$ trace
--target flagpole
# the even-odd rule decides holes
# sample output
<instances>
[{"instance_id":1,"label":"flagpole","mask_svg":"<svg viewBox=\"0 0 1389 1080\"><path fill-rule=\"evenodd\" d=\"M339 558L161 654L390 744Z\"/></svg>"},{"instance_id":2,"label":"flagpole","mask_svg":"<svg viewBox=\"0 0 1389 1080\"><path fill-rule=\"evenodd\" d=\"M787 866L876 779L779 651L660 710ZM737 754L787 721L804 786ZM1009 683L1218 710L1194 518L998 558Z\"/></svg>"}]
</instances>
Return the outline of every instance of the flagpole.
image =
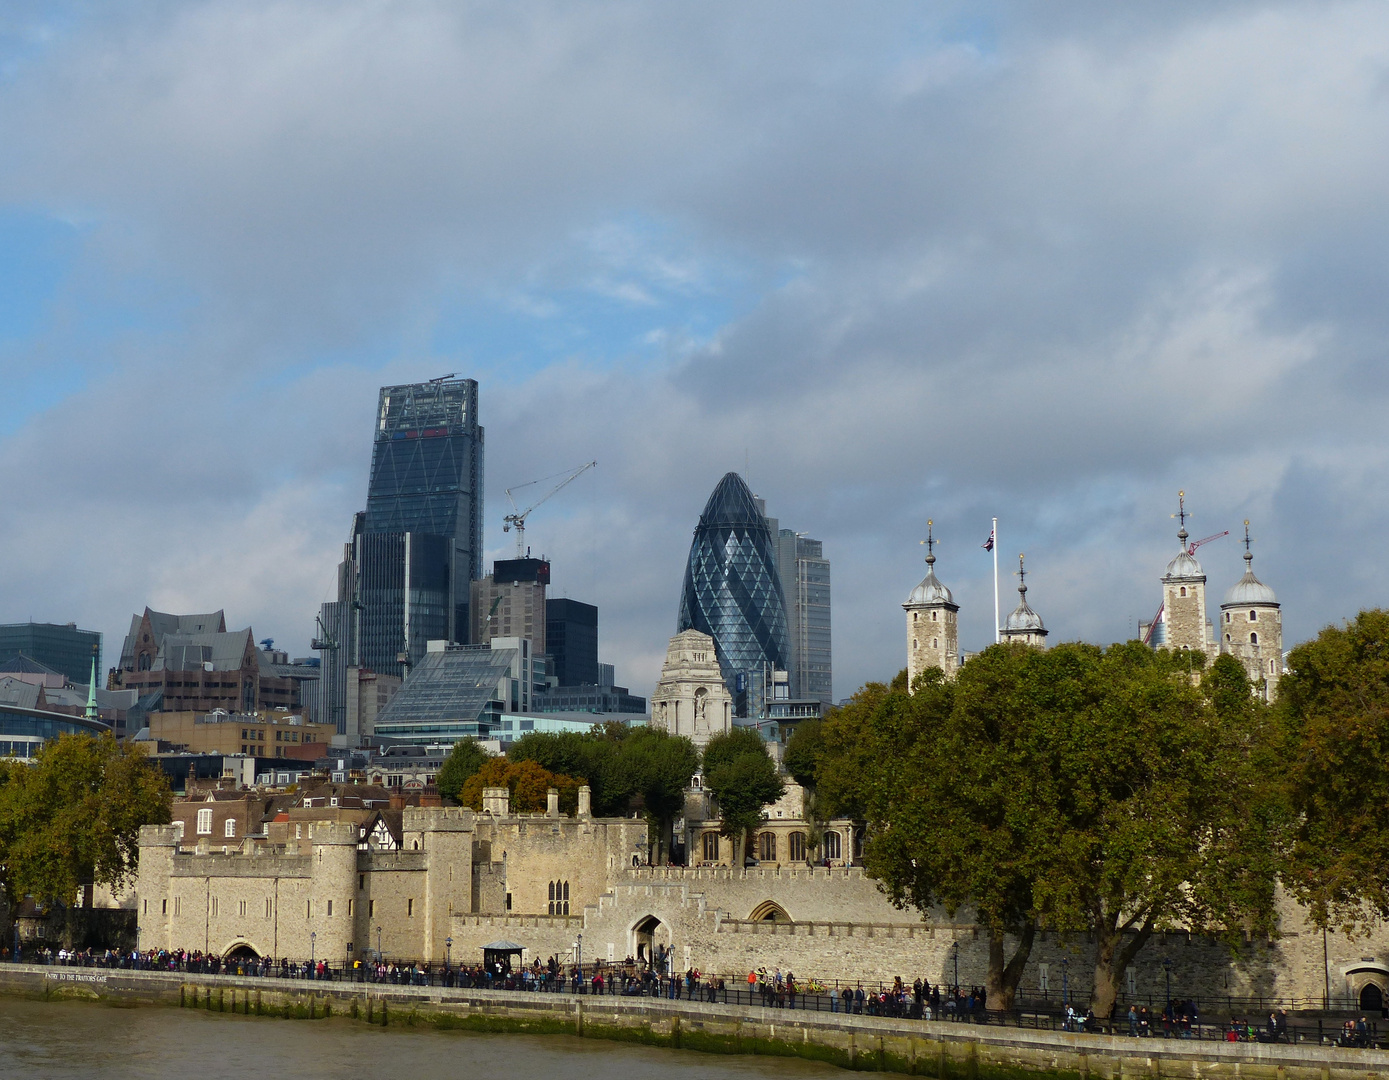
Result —
<instances>
[{"instance_id":1,"label":"flagpole","mask_svg":"<svg viewBox=\"0 0 1389 1080\"><path fill-rule=\"evenodd\" d=\"M1001 639L999 617L998 555L997 518L993 517L993 547L994 597L995 623L995 644L999 643Z\"/></svg>"}]
</instances>

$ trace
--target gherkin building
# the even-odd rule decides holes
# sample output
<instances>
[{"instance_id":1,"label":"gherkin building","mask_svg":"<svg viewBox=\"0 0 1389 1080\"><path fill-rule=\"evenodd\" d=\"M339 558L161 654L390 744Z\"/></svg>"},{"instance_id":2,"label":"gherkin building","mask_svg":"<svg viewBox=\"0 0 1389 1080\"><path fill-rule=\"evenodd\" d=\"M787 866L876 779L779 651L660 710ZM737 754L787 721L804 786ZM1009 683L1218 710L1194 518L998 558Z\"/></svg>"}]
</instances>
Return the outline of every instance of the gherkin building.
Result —
<instances>
[{"instance_id":1,"label":"gherkin building","mask_svg":"<svg viewBox=\"0 0 1389 1080\"><path fill-rule=\"evenodd\" d=\"M767 520L743 478L731 471L722 478L708 500L694 534L682 593L677 632L692 628L712 636L725 682L737 700L744 703L738 715L749 715L749 690L756 684L764 684L768 668L789 669L790 642L783 590L776 566L774 540Z\"/></svg>"}]
</instances>

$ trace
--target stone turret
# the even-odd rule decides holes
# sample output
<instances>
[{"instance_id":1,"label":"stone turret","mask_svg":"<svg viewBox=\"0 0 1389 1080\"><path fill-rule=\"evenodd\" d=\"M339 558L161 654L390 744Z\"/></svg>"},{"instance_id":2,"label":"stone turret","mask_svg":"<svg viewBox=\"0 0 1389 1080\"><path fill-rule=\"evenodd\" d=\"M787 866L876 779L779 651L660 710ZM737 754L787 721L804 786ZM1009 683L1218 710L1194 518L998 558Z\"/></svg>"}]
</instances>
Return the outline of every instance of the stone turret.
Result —
<instances>
[{"instance_id":1,"label":"stone turret","mask_svg":"<svg viewBox=\"0 0 1389 1080\"><path fill-rule=\"evenodd\" d=\"M1039 648L1044 648L1047 631L1041 618L1029 606L1026 599L1027 589L1025 582L1024 556L1019 554L1019 605L1007 618L1001 632L1002 638L1007 641L1017 641Z\"/></svg>"},{"instance_id":2,"label":"stone turret","mask_svg":"<svg viewBox=\"0 0 1389 1080\"><path fill-rule=\"evenodd\" d=\"M1256 693L1266 701L1273 700L1282 671L1281 608L1273 591L1253 574L1248 520L1245 524L1245 572L1242 578L1225 593L1221 606L1221 650L1239 659L1254 685Z\"/></svg>"},{"instance_id":3,"label":"stone turret","mask_svg":"<svg viewBox=\"0 0 1389 1080\"><path fill-rule=\"evenodd\" d=\"M903 606L907 620L908 681L910 685L921 671L937 666L950 678L958 671L959 660L957 615L959 610L949 589L938 580L934 572L934 555L933 522L928 519L928 538L924 542L928 548L926 577L914 588Z\"/></svg>"},{"instance_id":4,"label":"stone turret","mask_svg":"<svg viewBox=\"0 0 1389 1080\"><path fill-rule=\"evenodd\" d=\"M1163 608L1164 636L1162 644L1173 650L1203 651L1210 660L1212 639L1207 615L1206 594L1206 575L1187 543L1189 535L1185 527L1184 492L1179 492L1179 552L1169 563L1163 579Z\"/></svg>"}]
</instances>

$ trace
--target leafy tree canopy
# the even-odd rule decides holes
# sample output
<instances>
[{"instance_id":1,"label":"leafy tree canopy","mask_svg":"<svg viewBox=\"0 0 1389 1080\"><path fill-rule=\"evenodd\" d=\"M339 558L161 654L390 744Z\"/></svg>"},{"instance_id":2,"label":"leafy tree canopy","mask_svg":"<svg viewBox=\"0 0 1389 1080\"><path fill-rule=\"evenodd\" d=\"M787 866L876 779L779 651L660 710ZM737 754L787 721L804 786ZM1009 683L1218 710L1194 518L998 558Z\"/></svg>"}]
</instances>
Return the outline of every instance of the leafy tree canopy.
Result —
<instances>
[{"instance_id":1,"label":"leafy tree canopy","mask_svg":"<svg viewBox=\"0 0 1389 1080\"><path fill-rule=\"evenodd\" d=\"M1389 611L1377 609L1362 611L1353 622L1324 629L1315 639L1293 648L1288 657L1288 671L1279 682L1277 710L1287 742L1288 792L1296 824L1284 879L1295 896L1308 906L1313 921L1320 926L1336 925L1353 932L1389 916L1389 772Z\"/></svg>"},{"instance_id":2,"label":"leafy tree canopy","mask_svg":"<svg viewBox=\"0 0 1389 1080\"><path fill-rule=\"evenodd\" d=\"M740 855L740 845L749 831L759 824L763 807L781 797L785 789L784 782L767 752L761 736L752 728L736 728L711 738L704 751L704 781L706 789L716 797L721 821L721 833L735 841L735 855Z\"/></svg>"},{"instance_id":3,"label":"leafy tree canopy","mask_svg":"<svg viewBox=\"0 0 1389 1080\"><path fill-rule=\"evenodd\" d=\"M806 720L797 724L786 745L783 761L786 770L797 783L812 790L816 785L817 765L823 743L823 722L819 720Z\"/></svg>"},{"instance_id":4,"label":"leafy tree canopy","mask_svg":"<svg viewBox=\"0 0 1389 1080\"><path fill-rule=\"evenodd\" d=\"M464 784L490 760L491 756L473 738L464 738L456 742L437 775L436 782L441 795L460 801Z\"/></svg>"},{"instance_id":5,"label":"leafy tree canopy","mask_svg":"<svg viewBox=\"0 0 1389 1080\"><path fill-rule=\"evenodd\" d=\"M1156 929L1177 925L1214 930L1271 927L1278 792L1258 776L1268 759L1269 727L1238 662L1223 656L1197 685L1189 657L1131 643L1104 650L1076 643L1042 651L1015 645L994 646L965 664L954 683L927 671L912 688L871 686L826 721L818 770L820 791L838 813L851 812L869 824L866 864L895 902L921 908L971 906L991 936L990 981L1006 1000L1026 955L1003 956L1004 933L1016 934L1024 951L1037 924L1095 935L1096 971L1092 1004L1101 1015L1110 1009L1124 968Z\"/></svg>"},{"instance_id":6,"label":"leafy tree canopy","mask_svg":"<svg viewBox=\"0 0 1389 1080\"><path fill-rule=\"evenodd\" d=\"M483 789L491 787L505 787L509 790L511 811L519 813L541 813L548 809L548 789L555 788L559 791L561 812L570 815L576 813L578 788L586 781L563 774L556 774L529 760L513 762L501 757L491 759L466 781L462 790L462 802L475 810L482 810Z\"/></svg>"},{"instance_id":7,"label":"leafy tree canopy","mask_svg":"<svg viewBox=\"0 0 1389 1080\"><path fill-rule=\"evenodd\" d=\"M120 890L137 869L139 830L142 825L169 823L172 795L165 774L150 763L141 747L119 744L112 736L64 735L44 745L32 763L8 763L0 790L0 857L7 895L14 898L30 895L41 902L71 904L80 886L93 883Z\"/></svg>"}]
</instances>

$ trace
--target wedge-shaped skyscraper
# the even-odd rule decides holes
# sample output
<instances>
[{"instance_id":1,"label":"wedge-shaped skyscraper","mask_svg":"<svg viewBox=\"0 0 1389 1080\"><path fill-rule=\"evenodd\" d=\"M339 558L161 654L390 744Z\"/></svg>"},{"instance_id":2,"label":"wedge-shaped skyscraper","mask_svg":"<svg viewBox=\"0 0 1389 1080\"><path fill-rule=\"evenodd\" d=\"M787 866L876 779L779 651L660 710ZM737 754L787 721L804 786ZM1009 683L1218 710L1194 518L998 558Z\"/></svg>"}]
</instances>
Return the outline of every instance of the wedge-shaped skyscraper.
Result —
<instances>
[{"instance_id":1,"label":"wedge-shaped skyscraper","mask_svg":"<svg viewBox=\"0 0 1389 1080\"><path fill-rule=\"evenodd\" d=\"M755 714L757 697L771 669L789 670L791 652L783 588L777 570L775 542L767 520L750 489L739 475L730 471L721 480L709 498L695 531L683 587L677 630L696 629L713 637L722 674L734 698L736 715L746 717Z\"/></svg>"}]
</instances>

